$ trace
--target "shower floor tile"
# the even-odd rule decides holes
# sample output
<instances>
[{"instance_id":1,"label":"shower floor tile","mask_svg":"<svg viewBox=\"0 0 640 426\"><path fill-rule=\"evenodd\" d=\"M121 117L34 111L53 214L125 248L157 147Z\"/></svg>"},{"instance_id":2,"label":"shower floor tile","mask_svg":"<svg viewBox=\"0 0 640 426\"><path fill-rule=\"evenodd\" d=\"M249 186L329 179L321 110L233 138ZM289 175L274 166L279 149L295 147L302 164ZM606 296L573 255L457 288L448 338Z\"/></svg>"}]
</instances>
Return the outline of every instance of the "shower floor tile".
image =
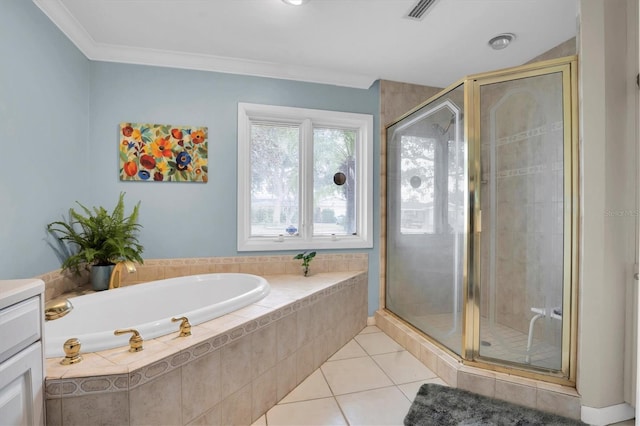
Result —
<instances>
[{"instance_id":1,"label":"shower floor tile","mask_svg":"<svg viewBox=\"0 0 640 426\"><path fill-rule=\"evenodd\" d=\"M512 328L495 322L491 327L487 318L481 317L481 339L480 354L485 357L503 360L522 364L525 360L528 335ZM461 344L462 334L460 323L454 325L452 316L448 314L434 314L410 318L411 322L421 329L426 331L443 344L450 348L459 348ZM543 368L560 369L561 349L546 342L539 340L534 335L531 357L531 364Z\"/></svg>"}]
</instances>

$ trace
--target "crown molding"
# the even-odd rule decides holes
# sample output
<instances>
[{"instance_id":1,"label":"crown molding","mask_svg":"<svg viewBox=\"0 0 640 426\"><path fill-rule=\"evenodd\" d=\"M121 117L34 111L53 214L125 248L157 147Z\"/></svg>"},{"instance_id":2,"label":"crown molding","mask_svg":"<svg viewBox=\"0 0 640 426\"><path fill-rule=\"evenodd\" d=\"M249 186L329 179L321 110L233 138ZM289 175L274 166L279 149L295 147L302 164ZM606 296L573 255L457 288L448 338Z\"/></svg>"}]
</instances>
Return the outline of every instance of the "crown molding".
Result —
<instances>
[{"instance_id":1,"label":"crown molding","mask_svg":"<svg viewBox=\"0 0 640 426\"><path fill-rule=\"evenodd\" d=\"M100 43L96 42L77 19L70 12L61 0L32 0L37 6L89 60L145 65L235 74L260 77L274 78L363 89L368 89L378 77L367 75L348 73L313 67L300 66L211 55L198 54L123 46Z\"/></svg>"}]
</instances>

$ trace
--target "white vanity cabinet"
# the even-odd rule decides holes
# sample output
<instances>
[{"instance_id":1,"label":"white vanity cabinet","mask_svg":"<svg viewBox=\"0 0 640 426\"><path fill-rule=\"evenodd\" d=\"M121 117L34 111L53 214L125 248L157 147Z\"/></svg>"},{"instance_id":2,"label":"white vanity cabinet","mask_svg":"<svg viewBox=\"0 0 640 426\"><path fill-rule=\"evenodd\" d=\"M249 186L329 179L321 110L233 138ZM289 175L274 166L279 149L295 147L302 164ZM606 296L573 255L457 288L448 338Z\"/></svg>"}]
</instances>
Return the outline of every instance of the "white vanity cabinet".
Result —
<instances>
[{"instance_id":1,"label":"white vanity cabinet","mask_svg":"<svg viewBox=\"0 0 640 426\"><path fill-rule=\"evenodd\" d=\"M44 425L44 358L42 340L44 301L44 283L40 280L31 279L27 280L0 280L0 425Z\"/></svg>"}]
</instances>

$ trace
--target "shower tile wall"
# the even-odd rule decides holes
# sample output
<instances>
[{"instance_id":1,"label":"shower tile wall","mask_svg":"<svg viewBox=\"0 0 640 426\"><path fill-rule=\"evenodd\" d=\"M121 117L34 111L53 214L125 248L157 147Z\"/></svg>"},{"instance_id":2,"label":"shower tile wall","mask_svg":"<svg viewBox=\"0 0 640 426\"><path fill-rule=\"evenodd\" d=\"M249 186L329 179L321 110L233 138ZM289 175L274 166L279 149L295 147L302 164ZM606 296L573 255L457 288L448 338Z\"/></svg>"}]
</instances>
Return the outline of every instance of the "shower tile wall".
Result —
<instances>
[{"instance_id":1,"label":"shower tile wall","mask_svg":"<svg viewBox=\"0 0 640 426\"><path fill-rule=\"evenodd\" d=\"M561 81L557 74L483 86L481 96L481 158L482 166L481 207L483 211L481 286L481 315L526 334L533 314L531 308L560 307L562 302L563 265L563 128L561 102L552 102L554 94L561 93ZM534 337L554 345L560 345L561 321L541 318L536 324ZM493 200L490 194L494 189L495 193ZM490 258L494 254L494 265ZM492 268L495 276L491 280Z\"/></svg>"}]
</instances>

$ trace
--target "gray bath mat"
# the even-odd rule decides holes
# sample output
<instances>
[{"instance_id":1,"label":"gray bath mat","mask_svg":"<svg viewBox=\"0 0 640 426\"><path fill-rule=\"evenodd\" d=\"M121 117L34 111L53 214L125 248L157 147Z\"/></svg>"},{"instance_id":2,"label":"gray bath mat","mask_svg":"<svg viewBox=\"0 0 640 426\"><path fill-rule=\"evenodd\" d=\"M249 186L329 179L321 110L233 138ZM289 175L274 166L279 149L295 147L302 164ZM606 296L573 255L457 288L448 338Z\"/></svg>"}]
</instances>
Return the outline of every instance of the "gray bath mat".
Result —
<instances>
[{"instance_id":1,"label":"gray bath mat","mask_svg":"<svg viewBox=\"0 0 640 426\"><path fill-rule=\"evenodd\" d=\"M421 386L404 420L404 426L425 426L470 425L497 426L516 425L520 426L529 425L555 425L559 426L570 425L586 425L582 422L524 407L476 394L464 390L433 384L425 384Z\"/></svg>"}]
</instances>

